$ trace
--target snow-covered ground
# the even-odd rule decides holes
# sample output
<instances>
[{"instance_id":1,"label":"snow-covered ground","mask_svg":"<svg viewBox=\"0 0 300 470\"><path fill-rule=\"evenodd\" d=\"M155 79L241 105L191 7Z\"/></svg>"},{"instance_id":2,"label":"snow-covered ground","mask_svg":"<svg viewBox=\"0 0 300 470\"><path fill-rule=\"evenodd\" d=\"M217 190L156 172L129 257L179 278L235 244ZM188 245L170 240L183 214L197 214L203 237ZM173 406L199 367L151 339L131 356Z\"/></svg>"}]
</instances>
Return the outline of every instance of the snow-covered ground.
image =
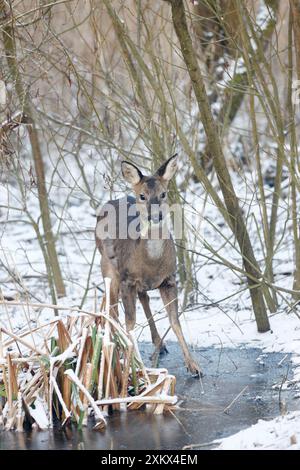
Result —
<instances>
[{"instance_id":1,"label":"snow-covered ground","mask_svg":"<svg viewBox=\"0 0 300 470\"><path fill-rule=\"evenodd\" d=\"M203 241L212 247L218 255L241 267L241 260L229 229L225 227L221 216L213 204L206 199L201 187L196 185L185 197L190 204L186 210L189 223L194 229L189 237L189 247L200 254L196 257L194 276L197 282L193 299L182 312L181 321L187 341L194 347L237 347L251 345L268 352L274 351L293 354L292 359L295 366L294 381L300 381L300 320L295 309L288 309L293 303L289 294L282 292L279 298L280 306L278 312L270 317L271 331L262 335L257 332L248 292L238 275L219 262ZM59 258L67 290L67 297L59 301L60 305L77 306L93 309L95 286L104 288L100 270L100 256L95 250L94 233L95 217L79 170L70 156L68 171L64 167L68 159L58 164L51 182L50 200L55 232L58 237L57 243ZM36 188L30 184L29 163L25 160L23 171L26 181L25 194L21 195L17 182L2 176L0 199L0 289L4 295L36 302L50 302L50 297L42 254L34 231L23 208L25 204L32 218L38 222L39 212ZM269 422L260 422L254 426L222 441L221 448L296 448L300 439L300 413L293 413ZM286 220L288 196L281 202L278 231L285 229L285 235L278 245L274 260L275 274L275 284L284 288L292 288L293 245L290 220ZM235 176L235 187L242 200L252 241L258 260L263 258L257 226L260 222L260 209L250 189L253 175ZM98 201L107 200L108 194L103 194L104 179L101 161L91 158L85 163L84 170ZM158 328L163 336L169 328L169 323L157 292L152 292L151 303ZM139 341L151 341L150 334L142 309L138 305L136 333ZM26 313L20 314L18 308L10 308L10 320L17 329L22 329L27 324ZM53 316L52 310L35 311L34 322L38 323ZM7 312L0 308L0 321L6 326L8 321ZM169 330L166 340L175 340L174 334ZM120 319L125 321L121 305ZM98 289L98 305L101 299L101 293Z\"/></svg>"},{"instance_id":2,"label":"snow-covered ground","mask_svg":"<svg viewBox=\"0 0 300 470\"><path fill-rule=\"evenodd\" d=\"M278 417L270 421L259 420L258 423L250 427L222 440L217 450L266 450L270 449L277 450L300 450L300 412L293 412L286 415Z\"/></svg>"}]
</instances>

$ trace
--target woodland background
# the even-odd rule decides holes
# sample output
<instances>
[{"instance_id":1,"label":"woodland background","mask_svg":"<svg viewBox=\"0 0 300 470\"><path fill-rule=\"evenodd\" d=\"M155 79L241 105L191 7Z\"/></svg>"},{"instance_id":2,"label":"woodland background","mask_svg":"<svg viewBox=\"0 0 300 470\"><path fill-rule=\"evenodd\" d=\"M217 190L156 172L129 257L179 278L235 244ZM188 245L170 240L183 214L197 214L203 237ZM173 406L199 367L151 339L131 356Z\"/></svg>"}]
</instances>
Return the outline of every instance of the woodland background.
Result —
<instances>
[{"instance_id":1,"label":"woodland background","mask_svg":"<svg viewBox=\"0 0 300 470\"><path fill-rule=\"evenodd\" d=\"M103 288L93 234L96 207L109 197L119 197L126 189L120 174L120 162L125 157L149 172L176 151L180 154L181 166L170 194L171 201L182 203L186 216L185 239L177 240L178 268L182 312L199 308L217 307L226 313L246 308L253 313L259 332L269 330L269 316L280 311L296 312L300 294L299 171L299 143L300 105L297 99L300 81L300 0L202 0L198 1L94 0L0 0L0 69L1 91L0 118L0 218L0 268L1 296L5 298L27 298L56 303L64 297L81 306L93 302L95 289Z\"/></svg>"}]
</instances>

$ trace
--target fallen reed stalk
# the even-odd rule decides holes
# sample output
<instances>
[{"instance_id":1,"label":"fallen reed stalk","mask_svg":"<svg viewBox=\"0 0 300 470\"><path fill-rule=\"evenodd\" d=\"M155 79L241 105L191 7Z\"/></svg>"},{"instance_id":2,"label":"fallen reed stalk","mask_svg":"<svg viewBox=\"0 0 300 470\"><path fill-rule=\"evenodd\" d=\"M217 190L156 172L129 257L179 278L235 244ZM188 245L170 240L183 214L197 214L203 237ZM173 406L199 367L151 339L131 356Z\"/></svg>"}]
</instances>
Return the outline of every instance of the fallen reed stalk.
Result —
<instances>
[{"instance_id":1,"label":"fallen reed stalk","mask_svg":"<svg viewBox=\"0 0 300 470\"><path fill-rule=\"evenodd\" d=\"M145 367L133 332L127 333L117 320L110 315L109 295L110 279L105 279L106 300L102 298L101 311L90 312L74 307L0 300L6 314L11 308L20 309L20 315L26 310L27 330L13 331L12 323L0 327L0 426L7 430L23 431L24 424L36 425L42 430L53 426L54 417L64 425L70 422L77 424L79 428L87 424L91 412L96 422L94 429L103 430L107 424L106 416L108 408L133 410L145 406L151 412L159 414L174 406L177 400L175 393L175 377L168 375L167 369L155 369ZM30 323L30 308L33 314L35 310L51 309L56 312L63 311L62 315L34 327Z\"/></svg>"}]
</instances>

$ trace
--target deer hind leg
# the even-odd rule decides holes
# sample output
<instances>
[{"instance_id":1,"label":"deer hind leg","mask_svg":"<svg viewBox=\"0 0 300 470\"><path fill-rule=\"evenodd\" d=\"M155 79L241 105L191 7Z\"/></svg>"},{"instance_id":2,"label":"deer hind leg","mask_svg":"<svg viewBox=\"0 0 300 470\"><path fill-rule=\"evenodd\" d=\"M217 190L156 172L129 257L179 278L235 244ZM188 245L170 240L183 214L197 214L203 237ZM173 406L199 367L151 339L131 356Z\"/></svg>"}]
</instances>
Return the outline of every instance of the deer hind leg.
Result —
<instances>
[{"instance_id":1,"label":"deer hind leg","mask_svg":"<svg viewBox=\"0 0 300 470\"><path fill-rule=\"evenodd\" d=\"M168 352L166 347L161 338L157 330L156 326L150 307L149 297L146 291L140 291L142 292L138 292L138 296L141 303L147 319L150 329L151 333L152 341L155 346L155 347L159 352L160 356Z\"/></svg>"},{"instance_id":2,"label":"deer hind leg","mask_svg":"<svg viewBox=\"0 0 300 470\"><path fill-rule=\"evenodd\" d=\"M162 299L169 317L170 324L180 344L185 360L186 365L190 372L194 375L199 376L203 376L200 367L193 358L189 350L185 340L179 320L178 315L178 310L177 289L175 279L171 278L167 278L162 284L159 288Z\"/></svg>"}]
</instances>

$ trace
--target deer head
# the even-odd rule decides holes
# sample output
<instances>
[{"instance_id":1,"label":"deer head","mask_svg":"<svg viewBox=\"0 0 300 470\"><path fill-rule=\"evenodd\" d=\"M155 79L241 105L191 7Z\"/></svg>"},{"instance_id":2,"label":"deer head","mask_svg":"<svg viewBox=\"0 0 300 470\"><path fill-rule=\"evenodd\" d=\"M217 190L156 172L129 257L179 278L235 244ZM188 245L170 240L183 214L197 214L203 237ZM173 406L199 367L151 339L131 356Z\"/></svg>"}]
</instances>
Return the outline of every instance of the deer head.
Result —
<instances>
[{"instance_id":1,"label":"deer head","mask_svg":"<svg viewBox=\"0 0 300 470\"><path fill-rule=\"evenodd\" d=\"M168 186L170 181L175 174L177 169L177 154L175 154L162 164L156 172L150 176L144 176L140 169L135 165L127 161L123 161L121 165L123 177L132 187L135 193L137 205L142 221L158 226L163 223L166 211Z\"/></svg>"}]
</instances>

